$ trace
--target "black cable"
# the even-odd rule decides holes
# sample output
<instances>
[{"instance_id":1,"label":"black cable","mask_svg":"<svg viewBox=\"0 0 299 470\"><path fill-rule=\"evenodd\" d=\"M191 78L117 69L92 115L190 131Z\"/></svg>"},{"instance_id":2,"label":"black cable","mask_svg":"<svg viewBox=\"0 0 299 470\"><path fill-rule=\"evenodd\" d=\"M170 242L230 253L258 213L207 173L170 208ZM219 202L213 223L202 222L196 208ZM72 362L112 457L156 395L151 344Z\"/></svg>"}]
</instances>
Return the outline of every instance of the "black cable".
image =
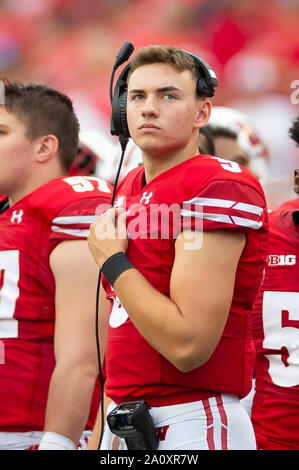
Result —
<instances>
[{"instance_id":1,"label":"black cable","mask_svg":"<svg viewBox=\"0 0 299 470\"><path fill-rule=\"evenodd\" d=\"M113 81L116 69L117 69L117 66L114 65L111 76L110 81L109 91L110 99L111 104L113 100Z\"/></svg>"},{"instance_id":2,"label":"black cable","mask_svg":"<svg viewBox=\"0 0 299 470\"><path fill-rule=\"evenodd\" d=\"M101 420L101 429L99 441L97 449L99 450L102 442L104 428L103 424L104 420L104 387L101 362L100 347L98 328L99 320L98 322L99 310L99 298L101 279L101 271L100 269L98 278L96 294L96 315L95 319L96 323L96 344L97 350L98 366L99 374L100 394L100 398Z\"/></svg>"},{"instance_id":3,"label":"black cable","mask_svg":"<svg viewBox=\"0 0 299 470\"><path fill-rule=\"evenodd\" d=\"M100 437L98 445L98 450L100 449L102 441L104 429L104 388L100 352L100 346L98 326L99 308L99 299L101 280L101 269L99 273L97 285L96 310L95 320L96 324L96 342L98 362L99 374L100 389L101 397L101 428ZM115 63L112 72L110 80L109 91L111 106L113 102L113 84L115 73L118 67L128 60L134 49L133 45L130 42L126 41L121 48L116 57ZM113 207L115 199L116 191L117 186L123 161L126 148L128 141L128 137L122 134L118 135L122 151L120 161L118 167L117 173L115 179L112 197L111 202L111 207ZM112 131L110 132L114 135Z\"/></svg>"},{"instance_id":4,"label":"black cable","mask_svg":"<svg viewBox=\"0 0 299 470\"><path fill-rule=\"evenodd\" d=\"M101 401L100 405L101 413L101 427L100 436L98 444L97 450L101 450L100 449L102 442L104 430L104 386L102 373L101 358L100 352L99 327L99 299L101 280L101 271L100 269L98 278L96 294L96 310L95 321L96 337L96 341L98 364L99 373L100 393ZM122 144L121 142L122 152L114 184L112 196L111 201L111 207L113 207L115 200L116 190L124 157L125 152L126 148L126 143Z\"/></svg>"}]
</instances>

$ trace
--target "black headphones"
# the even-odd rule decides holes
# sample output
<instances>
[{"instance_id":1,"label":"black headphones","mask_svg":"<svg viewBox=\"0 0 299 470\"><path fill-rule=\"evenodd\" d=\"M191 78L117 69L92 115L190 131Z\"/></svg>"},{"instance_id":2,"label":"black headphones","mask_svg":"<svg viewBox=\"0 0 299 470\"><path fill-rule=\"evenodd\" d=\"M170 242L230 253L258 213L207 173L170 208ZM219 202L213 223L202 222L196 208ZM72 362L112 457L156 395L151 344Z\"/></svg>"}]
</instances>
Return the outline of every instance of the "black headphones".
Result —
<instances>
[{"instance_id":1,"label":"black headphones","mask_svg":"<svg viewBox=\"0 0 299 470\"><path fill-rule=\"evenodd\" d=\"M126 110L127 104L127 80L130 69L130 63L123 69L116 83L113 95L112 94L112 87L114 75L117 68L123 63L128 60L134 49L133 45L129 42L125 42L117 56L113 70L110 83L110 96L112 108L111 119L111 126L110 130L112 135L118 136L121 144L126 144L130 135L127 122ZM214 96L215 91L214 88L218 86L218 82L216 74L209 64L204 60L198 56L187 51L183 51L192 57L197 67L201 74L201 78L198 79L196 86L196 91L199 96L205 96L210 97Z\"/></svg>"}]
</instances>

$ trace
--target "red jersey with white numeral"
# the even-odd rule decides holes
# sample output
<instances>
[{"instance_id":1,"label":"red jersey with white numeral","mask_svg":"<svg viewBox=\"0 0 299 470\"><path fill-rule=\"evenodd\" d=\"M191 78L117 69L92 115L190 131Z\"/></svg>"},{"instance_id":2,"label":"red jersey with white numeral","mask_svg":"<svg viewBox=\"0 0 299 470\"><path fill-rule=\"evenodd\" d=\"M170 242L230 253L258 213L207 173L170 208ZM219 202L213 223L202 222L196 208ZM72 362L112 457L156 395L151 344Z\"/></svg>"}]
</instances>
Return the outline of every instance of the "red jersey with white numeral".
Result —
<instances>
[{"instance_id":1,"label":"red jersey with white numeral","mask_svg":"<svg viewBox=\"0 0 299 470\"><path fill-rule=\"evenodd\" d=\"M67 177L55 179L37 189L9 208L8 201L3 199L0 208L0 376L0 431L22 432L43 429L48 388L54 365L53 341L55 321L55 280L49 264L50 254L57 244L64 240L86 239L90 223L97 219L96 215L103 205L109 207L111 196L111 187L100 179L87 177ZM92 428L97 411L98 395L96 393L87 427Z\"/></svg>"},{"instance_id":2,"label":"red jersey with white numeral","mask_svg":"<svg viewBox=\"0 0 299 470\"><path fill-rule=\"evenodd\" d=\"M256 392L254 398L252 410L252 418L259 445L263 448L275 449L288 448L299 449L299 225L295 225L293 214L299 214L299 197L285 203L269 215L270 225L268 260L263 285L257 299L253 314L254 335L257 353L256 370Z\"/></svg>"},{"instance_id":3,"label":"red jersey with white numeral","mask_svg":"<svg viewBox=\"0 0 299 470\"><path fill-rule=\"evenodd\" d=\"M127 257L157 291L170 297L170 280L175 254L175 241L181 231L190 229L199 230L226 230L245 233L247 241L238 264L233 299L227 322L219 343L210 359L202 366L189 372L182 373L148 343L136 329L110 285L104 278L103 284L112 304L110 317L106 355L106 393L117 403L130 400L146 400L150 406L163 406L200 400L219 393L236 394L242 398L250 389L253 370L254 352L250 319L250 312L261 282L266 256L267 224L267 213L264 195L260 185L250 172L233 162L203 155L198 155L164 172L152 180L149 184L145 184L143 165L132 171L118 185L115 205L127 208L127 225L129 236Z\"/></svg>"}]
</instances>

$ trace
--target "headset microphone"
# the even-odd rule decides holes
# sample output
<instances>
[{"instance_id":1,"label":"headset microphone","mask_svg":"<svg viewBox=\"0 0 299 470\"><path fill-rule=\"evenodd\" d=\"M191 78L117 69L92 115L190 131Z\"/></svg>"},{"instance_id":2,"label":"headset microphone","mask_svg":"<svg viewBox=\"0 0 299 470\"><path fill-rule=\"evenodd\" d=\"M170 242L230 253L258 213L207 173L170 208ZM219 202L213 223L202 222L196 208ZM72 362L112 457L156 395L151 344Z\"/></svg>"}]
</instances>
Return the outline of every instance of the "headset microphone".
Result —
<instances>
[{"instance_id":1,"label":"headset microphone","mask_svg":"<svg viewBox=\"0 0 299 470\"><path fill-rule=\"evenodd\" d=\"M122 64L129 59L129 58L133 52L134 48L134 47L130 42L126 41L121 48L117 54L114 66L115 70Z\"/></svg>"}]
</instances>

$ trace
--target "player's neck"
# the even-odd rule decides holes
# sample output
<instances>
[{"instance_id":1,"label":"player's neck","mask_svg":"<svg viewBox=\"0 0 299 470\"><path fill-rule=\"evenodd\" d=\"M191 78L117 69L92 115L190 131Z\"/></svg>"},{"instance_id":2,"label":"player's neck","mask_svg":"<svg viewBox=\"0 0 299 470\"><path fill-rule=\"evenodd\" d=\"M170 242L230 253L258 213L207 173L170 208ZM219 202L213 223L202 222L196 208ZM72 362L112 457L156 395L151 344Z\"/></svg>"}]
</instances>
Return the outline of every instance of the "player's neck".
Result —
<instances>
[{"instance_id":1,"label":"player's neck","mask_svg":"<svg viewBox=\"0 0 299 470\"><path fill-rule=\"evenodd\" d=\"M12 206L31 193L40 187L52 180L61 176L68 176L62 170L54 169L49 169L43 168L42 170L31 174L29 178L28 178L18 187L14 188L9 194L9 203L10 207Z\"/></svg>"},{"instance_id":2,"label":"player's neck","mask_svg":"<svg viewBox=\"0 0 299 470\"><path fill-rule=\"evenodd\" d=\"M145 173L145 179L147 184L159 175L164 172L192 158L198 154L197 146L190 146L190 148L185 148L177 152L172 152L161 155L160 153L158 154L153 153L143 152L143 158Z\"/></svg>"}]
</instances>

